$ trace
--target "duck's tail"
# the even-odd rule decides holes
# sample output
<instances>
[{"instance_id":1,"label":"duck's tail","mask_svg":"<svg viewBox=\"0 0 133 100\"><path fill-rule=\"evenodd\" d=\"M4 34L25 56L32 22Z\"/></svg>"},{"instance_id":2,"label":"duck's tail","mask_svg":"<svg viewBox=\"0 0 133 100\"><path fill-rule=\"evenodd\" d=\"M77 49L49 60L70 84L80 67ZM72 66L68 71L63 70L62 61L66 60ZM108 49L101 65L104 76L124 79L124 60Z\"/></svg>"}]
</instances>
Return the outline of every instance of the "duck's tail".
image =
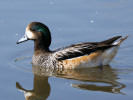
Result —
<instances>
[{"instance_id":1,"label":"duck's tail","mask_svg":"<svg viewBox=\"0 0 133 100\"><path fill-rule=\"evenodd\" d=\"M107 44L111 45L113 43L115 43L113 42L120 38L123 36L117 36L103 41L100 43Z\"/></svg>"},{"instance_id":2,"label":"duck's tail","mask_svg":"<svg viewBox=\"0 0 133 100\"><path fill-rule=\"evenodd\" d=\"M122 42L128 38L128 36L127 36L123 38L122 38L118 41L113 43L113 45L121 45Z\"/></svg>"}]
</instances>

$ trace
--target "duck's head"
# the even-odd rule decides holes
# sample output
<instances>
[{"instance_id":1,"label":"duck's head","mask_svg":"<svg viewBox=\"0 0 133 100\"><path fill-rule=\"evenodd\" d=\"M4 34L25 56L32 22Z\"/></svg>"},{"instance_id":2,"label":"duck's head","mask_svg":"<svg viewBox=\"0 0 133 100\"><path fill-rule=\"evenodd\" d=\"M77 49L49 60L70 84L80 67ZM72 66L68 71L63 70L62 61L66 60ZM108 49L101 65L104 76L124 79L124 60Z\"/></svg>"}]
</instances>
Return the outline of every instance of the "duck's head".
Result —
<instances>
[{"instance_id":1,"label":"duck's head","mask_svg":"<svg viewBox=\"0 0 133 100\"><path fill-rule=\"evenodd\" d=\"M24 42L28 40L34 40L37 44L38 45L42 45L46 47L47 48L50 46L51 42L51 35L48 27L45 25L39 22L31 22L26 28L26 30L25 35L16 43L18 44Z\"/></svg>"}]
</instances>

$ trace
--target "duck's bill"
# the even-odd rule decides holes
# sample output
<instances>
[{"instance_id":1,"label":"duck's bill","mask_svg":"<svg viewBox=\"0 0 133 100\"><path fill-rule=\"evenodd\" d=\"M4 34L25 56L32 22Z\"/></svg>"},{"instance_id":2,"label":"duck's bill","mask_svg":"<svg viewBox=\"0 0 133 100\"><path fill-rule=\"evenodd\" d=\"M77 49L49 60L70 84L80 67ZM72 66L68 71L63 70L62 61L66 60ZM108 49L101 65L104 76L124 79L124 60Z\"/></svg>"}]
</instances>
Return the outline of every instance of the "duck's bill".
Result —
<instances>
[{"instance_id":1,"label":"duck's bill","mask_svg":"<svg viewBox=\"0 0 133 100\"><path fill-rule=\"evenodd\" d=\"M29 40L27 36L25 35L16 43L18 44L26 41Z\"/></svg>"}]
</instances>

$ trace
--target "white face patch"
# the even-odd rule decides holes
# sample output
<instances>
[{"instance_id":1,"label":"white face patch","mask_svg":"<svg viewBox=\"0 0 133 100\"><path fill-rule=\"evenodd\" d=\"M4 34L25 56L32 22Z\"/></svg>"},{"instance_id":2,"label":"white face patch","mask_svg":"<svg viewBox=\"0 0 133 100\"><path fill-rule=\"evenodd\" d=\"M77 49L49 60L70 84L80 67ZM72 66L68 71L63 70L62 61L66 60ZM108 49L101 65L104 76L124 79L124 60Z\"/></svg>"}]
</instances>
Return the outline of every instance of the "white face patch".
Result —
<instances>
[{"instance_id":1,"label":"white face patch","mask_svg":"<svg viewBox=\"0 0 133 100\"><path fill-rule=\"evenodd\" d=\"M34 39L34 37L33 33L29 30L26 29L26 33L25 33L28 38L30 39Z\"/></svg>"}]
</instances>

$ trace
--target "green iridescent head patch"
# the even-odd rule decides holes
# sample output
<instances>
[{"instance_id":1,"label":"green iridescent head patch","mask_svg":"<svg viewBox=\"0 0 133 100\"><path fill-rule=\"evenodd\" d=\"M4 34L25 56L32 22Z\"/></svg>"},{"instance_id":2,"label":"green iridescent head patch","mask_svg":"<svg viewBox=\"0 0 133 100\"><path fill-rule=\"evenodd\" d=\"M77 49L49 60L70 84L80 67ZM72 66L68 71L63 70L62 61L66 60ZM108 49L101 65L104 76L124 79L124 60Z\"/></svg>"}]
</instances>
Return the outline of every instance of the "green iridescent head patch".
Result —
<instances>
[{"instance_id":1,"label":"green iridescent head patch","mask_svg":"<svg viewBox=\"0 0 133 100\"><path fill-rule=\"evenodd\" d=\"M48 45L52 44L51 43L51 36L49 28L45 25L41 23L38 23L34 25L31 27L31 30L37 32L41 32L43 34L43 38Z\"/></svg>"}]
</instances>

